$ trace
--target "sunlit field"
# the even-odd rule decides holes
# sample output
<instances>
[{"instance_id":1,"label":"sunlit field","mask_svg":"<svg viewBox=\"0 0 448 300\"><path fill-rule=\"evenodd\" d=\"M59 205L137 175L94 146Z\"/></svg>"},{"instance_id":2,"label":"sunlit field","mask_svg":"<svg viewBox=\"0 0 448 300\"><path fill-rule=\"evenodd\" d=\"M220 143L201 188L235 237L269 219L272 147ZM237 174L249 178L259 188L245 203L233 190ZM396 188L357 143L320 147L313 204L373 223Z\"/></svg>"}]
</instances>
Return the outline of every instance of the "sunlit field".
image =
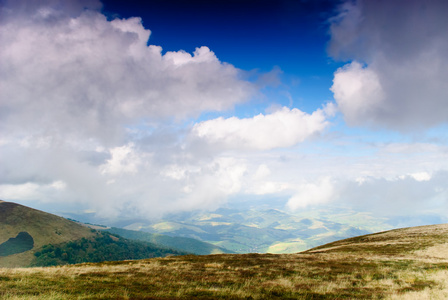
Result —
<instances>
[{"instance_id":1,"label":"sunlit field","mask_svg":"<svg viewBox=\"0 0 448 300\"><path fill-rule=\"evenodd\" d=\"M444 299L448 298L448 260L440 255L446 238L446 225L401 230L355 238L334 243L305 253L293 254L226 254L199 256L192 255L131 261L88 264L41 268L0 269L0 298L5 299L159 299L186 298L259 299L367 299Z\"/></svg>"}]
</instances>

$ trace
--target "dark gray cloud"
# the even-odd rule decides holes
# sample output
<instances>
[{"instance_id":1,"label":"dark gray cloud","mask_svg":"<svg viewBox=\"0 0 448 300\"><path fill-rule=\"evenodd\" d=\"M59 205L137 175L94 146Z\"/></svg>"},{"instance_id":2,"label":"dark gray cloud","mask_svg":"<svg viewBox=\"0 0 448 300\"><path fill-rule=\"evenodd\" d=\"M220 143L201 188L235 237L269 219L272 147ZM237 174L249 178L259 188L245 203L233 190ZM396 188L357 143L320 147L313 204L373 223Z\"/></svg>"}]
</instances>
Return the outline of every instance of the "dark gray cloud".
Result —
<instances>
[{"instance_id":1,"label":"dark gray cloud","mask_svg":"<svg viewBox=\"0 0 448 300\"><path fill-rule=\"evenodd\" d=\"M353 62L338 70L335 74L332 90L336 101L347 122L352 125L392 128L399 131L421 130L448 122L448 55L448 17L448 2L443 0L421 1L416 0L404 1L368 1L360 0L347 2L341 6L339 15L331 20L329 52L335 58Z\"/></svg>"}]
</instances>

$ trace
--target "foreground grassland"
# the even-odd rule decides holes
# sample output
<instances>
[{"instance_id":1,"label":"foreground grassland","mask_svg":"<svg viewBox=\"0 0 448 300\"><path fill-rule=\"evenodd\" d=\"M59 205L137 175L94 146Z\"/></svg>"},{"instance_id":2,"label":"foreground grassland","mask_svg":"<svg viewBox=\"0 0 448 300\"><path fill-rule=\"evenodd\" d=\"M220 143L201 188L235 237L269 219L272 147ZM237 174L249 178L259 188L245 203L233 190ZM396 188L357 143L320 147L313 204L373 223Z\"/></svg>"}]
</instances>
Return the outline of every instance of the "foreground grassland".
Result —
<instances>
[{"instance_id":1,"label":"foreground grassland","mask_svg":"<svg viewBox=\"0 0 448 300\"><path fill-rule=\"evenodd\" d=\"M299 254L226 254L199 256L192 255L131 261L73 265L60 267L0 269L0 299L171 299L175 298L238 299L379 299L387 298L406 299L448 299L448 293L448 225L438 225L399 230L340 241Z\"/></svg>"}]
</instances>

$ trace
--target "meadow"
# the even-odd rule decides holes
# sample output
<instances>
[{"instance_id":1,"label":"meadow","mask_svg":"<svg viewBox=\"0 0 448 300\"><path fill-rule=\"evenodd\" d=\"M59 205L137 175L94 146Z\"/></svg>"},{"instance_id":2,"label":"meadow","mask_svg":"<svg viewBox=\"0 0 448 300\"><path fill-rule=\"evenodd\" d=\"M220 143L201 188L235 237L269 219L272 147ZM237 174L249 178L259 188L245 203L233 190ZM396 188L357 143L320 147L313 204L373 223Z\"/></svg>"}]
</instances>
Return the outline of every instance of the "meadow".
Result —
<instances>
[{"instance_id":1,"label":"meadow","mask_svg":"<svg viewBox=\"0 0 448 300\"><path fill-rule=\"evenodd\" d=\"M296 254L222 254L198 256L190 255L115 262L91 263L40 268L0 268L0 298L5 299L183 299L197 298L208 299L448 299L448 286L447 225L438 225L397 230L343 240Z\"/></svg>"},{"instance_id":2,"label":"meadow","mask_svg":"<svg viewBox=\"0 0 448 300\"><path fill-rule=\"evenodd\" d=\"M421 261L402 259L372 259L338 253L326 254L317 254L275 255L266 254L187 256L183 256L119 262L95 263L55 267L6 269L0 269L0 298L5 299L169 299L173 298L270 299L360 299L407 298L412 295L417 299L425 299L429 295L433 299L447 299L448 262Z\"/></svg>"}]
</instances>

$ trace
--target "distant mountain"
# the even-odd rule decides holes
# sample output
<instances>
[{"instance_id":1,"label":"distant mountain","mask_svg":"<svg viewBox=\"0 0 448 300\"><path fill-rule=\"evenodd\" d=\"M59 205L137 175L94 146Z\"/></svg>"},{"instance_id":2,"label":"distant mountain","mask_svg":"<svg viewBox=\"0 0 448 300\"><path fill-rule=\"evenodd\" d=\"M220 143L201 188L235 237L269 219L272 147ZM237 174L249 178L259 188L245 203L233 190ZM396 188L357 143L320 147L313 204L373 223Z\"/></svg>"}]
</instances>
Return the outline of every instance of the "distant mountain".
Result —
<instances>
[{"instance_id":1,"label":"distant mountain","mask_svg":"<svg viewBox=\"0 0 448 300\"><path fill-rule=\"evenodd\" d=\"M24 267L32 265L38 265L42 266L83 262L96 262L107 260L136 259L170 255L187 254L184 252L170 249L147 243L132 241L107 233L103 233L63 218L11 202L0 201L0 267Z\"/></svg>"},{"instance_id":2,"label":"distant mountain","mask_svg":"<svg viewBox=\"0 0 448 300\"><path fill-rule=\"evenodd\" d=\"M189 238L183 237L173 237L165 235L151 233L140 231L128 230L114 227L109 229L105 229L104 231L112 233L117 234L125 238L130 239L148 242L161 246L188 252L193 254L202 255L214 254L233 253L233 252L223 248L216 246L212 244L200 241L196 239Z\"/></svg>"},{"instance_id":3,"label":"distant mountain","mask_svg":"<svg viewBox=\"0 0 448 300\"><path fill-rule=\"evenodd\" d=\"M207 242L237 253L263 252L276 253L293 253L303 251L319 245L345 238L371 233L370 231L353 226L320 218L297 216L275 209L255 210L257 209L241 210L221 208L213 212L197 212L185 213L168 216L163 220L155 222L143 221L120 223L125 229L136 230L167 235L192 238Z\"/></svg>"}]
</instances>

